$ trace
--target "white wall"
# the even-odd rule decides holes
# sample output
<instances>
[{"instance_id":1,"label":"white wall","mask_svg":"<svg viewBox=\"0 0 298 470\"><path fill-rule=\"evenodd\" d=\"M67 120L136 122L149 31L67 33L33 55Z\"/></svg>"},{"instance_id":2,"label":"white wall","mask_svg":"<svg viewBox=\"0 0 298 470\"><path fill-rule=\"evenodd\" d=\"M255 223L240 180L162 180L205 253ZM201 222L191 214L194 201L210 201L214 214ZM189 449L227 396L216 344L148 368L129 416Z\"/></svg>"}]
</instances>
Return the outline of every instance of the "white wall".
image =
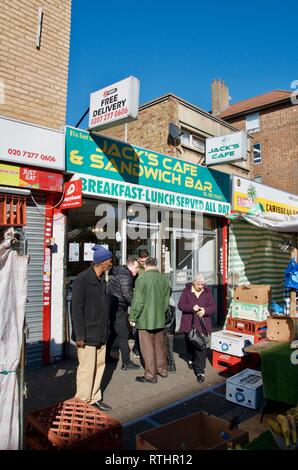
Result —
<instances>
[{"instance_id":1,"label":"white wall","mask_svg":"<svg viewBox=\"0 0 298 470\"><path fill-rule=\"evenodd\" d=\"M51 291L51 335L50 354L51 360L58 356L62 356L62 346L64 338L64 277L65 239L66 216L58 213L54 214L53 229L53 237L55 240L55 245L52 256L52 268Z\"/></svg>"}]
</instances>

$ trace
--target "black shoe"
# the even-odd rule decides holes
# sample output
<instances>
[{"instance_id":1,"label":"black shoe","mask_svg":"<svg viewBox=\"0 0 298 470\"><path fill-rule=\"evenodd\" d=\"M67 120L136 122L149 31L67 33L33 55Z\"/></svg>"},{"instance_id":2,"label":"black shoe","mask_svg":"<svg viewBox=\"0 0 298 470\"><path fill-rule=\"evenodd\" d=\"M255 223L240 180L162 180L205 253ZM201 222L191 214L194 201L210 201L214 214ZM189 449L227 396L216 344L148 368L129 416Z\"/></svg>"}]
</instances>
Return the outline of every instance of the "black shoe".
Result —
<instances>
[{"instance_id":1,"label":"black shoe","mask_svg":"<svg viewBox=\"0 0 298 470\"><path fill-rule=\"evenodd\" d=\"M189 361L187 362L188 368L192 370L193 368L193 362L191 361Z\"/></svg>"},{"instance_id":2,"label":"black shoe","mask_svg":"<svg viewBox=\"0 0 298 470\"><path fill-rule=\"evenodd\" d=\"M176 366L173 362L173 364L169 364L168 367L168 371L172 373L175 373L176 371Z\"/></svg>"},{"instance_id":3,"label":"black shoe","mask_svg":"<svg viewBox=\"0 0 298 470\"><path fill-rule=\"evenodd\" d=\"M104 412L112 410L112 407L106 404L102 401L100 401L102 400L98 401L92 404L92 406L93 406Z\"/></svg>"},{"instance_id":4,"label":"black shoe","mask_svg":"<svg viewBox=\"0 0 298 470\"><path fill-rule=\"evenodd\" d=\"M130 361L127 363L123 363L121 367L122 370L130 370L139 369L140 367L140 365L133 363L135 362Z\"/></svg>"},{"instance_id":5,"label":"black shoe","mask_svg":"<svg viewBox=\"0 0 298 470\"><path fill-rule=\"evenodd\" d=\"M150 380L143 376L138 376L134 379L137 381L143 383L157 383L157 380Z\"/></svg>"},{"instance_id":6,"label":"black shoe","mask_svg":"<svg viewBox=\"0 0 298 470\"><path fill-rule=\"evenodd\" d=\"M199 383L203 383L205 381L205 377L204 374L201 373L197 375L197 380Z\"/></svg>"},{"instance_id":7,"label":"black shoe","mask_svg":"<svg viewBox=\"0 0 298 470\"><path fill-rule=\"evenodd\" d=\"M132 349L132 351L134 355L136 358L140 358L140 351Z\"/></svg>"}]
</instances>

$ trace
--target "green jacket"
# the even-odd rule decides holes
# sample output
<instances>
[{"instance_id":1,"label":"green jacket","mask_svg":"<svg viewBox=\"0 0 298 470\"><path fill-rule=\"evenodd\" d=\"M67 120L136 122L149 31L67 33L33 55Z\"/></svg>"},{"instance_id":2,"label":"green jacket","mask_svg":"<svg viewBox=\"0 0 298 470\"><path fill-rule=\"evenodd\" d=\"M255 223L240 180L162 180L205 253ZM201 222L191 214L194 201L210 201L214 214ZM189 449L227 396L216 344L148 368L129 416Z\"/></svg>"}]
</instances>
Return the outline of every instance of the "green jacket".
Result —
<instances>
[{"instance_id":1,"label":"green jacket","mask_svg":"<svg viewBox=\"0 0 298 470\"><path fill-rule=\"evenodd\" d=\"M151 330L164 328L165 322L165 312L169 305L170 292L171 288L167 277L156 270L149 270L144 272L136 281L132 303L129 317L129 321L135 322L137 329L142 329Z\"/></svg>"}]
</instances>

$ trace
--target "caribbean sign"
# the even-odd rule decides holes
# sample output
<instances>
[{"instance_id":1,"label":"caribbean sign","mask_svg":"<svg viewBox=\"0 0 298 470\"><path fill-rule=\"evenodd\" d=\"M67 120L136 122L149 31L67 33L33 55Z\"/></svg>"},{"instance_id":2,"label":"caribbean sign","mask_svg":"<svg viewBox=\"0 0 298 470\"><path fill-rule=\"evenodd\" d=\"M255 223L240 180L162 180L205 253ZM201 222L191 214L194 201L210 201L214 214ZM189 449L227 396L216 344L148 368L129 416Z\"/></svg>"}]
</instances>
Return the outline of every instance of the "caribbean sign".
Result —
<instances>
[{"instance_id":1,"label":"caribbean sign","mask_svg":"<svg viewBox=\"0 0 298 470\"><path fill-rule=\"evenodd\" d=\"M92 135L85 131L73 128L66 127L66 168L68 172L84 174L110 180L115 180L122 183L128 183L136 188L140 185L146 187L173 192L195 197L228 204L230 199L229 188L229 175L152 151L102 136Z\"/></svg>"}]
</instances>

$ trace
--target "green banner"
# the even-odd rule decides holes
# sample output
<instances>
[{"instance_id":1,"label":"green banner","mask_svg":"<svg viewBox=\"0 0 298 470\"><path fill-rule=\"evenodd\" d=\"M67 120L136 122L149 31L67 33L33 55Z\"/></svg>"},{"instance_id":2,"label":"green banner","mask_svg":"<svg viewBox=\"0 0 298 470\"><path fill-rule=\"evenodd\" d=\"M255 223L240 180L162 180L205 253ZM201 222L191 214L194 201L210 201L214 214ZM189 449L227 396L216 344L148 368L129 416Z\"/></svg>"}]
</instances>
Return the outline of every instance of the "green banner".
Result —
<instances>
[{"instance_id":1,"label":"green banner","mask_svg":"<svg viewBox=\"0 0 298 470\"><path fill-rule=\"evenodd\" d=\"M224 173L155 152L102 136L96 136L86 131L68 127L66 127L66 170L75 173L80 173L137 185L142 185L147 187L176 192L226 203L230 203L229 175Z\"/></svg>"}]
</instances>

